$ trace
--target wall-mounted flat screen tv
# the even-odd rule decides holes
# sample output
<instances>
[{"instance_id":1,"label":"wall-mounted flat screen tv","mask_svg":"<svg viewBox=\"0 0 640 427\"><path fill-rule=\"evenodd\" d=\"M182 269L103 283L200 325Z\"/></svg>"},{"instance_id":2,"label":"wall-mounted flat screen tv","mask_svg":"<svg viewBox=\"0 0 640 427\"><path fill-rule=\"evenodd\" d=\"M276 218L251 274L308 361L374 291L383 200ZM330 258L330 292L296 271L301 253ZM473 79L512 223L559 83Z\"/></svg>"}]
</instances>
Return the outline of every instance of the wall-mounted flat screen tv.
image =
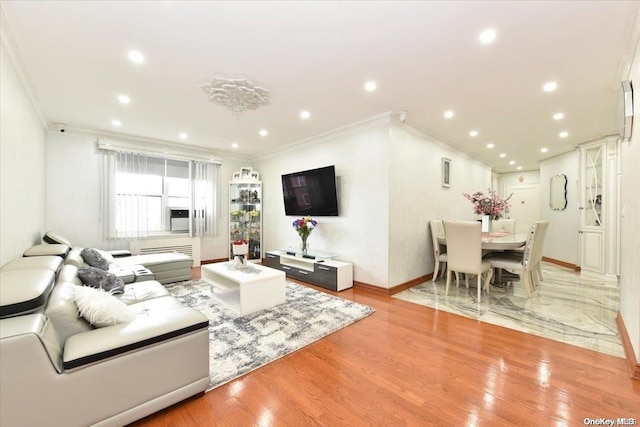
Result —
<instances>
[{"instance_id":1,"label":"wall-mounted flat screen tv","mask_svg":"<svg viewBox=\"0 0 640 427\"><path fill-rule=\"evenodd\" d=\"M291 216L338 216L338 205L336 189L336 178L334 165L325 167L282 175L282 182L285 211L286 215Z\"/></svg>"}]
</instances>

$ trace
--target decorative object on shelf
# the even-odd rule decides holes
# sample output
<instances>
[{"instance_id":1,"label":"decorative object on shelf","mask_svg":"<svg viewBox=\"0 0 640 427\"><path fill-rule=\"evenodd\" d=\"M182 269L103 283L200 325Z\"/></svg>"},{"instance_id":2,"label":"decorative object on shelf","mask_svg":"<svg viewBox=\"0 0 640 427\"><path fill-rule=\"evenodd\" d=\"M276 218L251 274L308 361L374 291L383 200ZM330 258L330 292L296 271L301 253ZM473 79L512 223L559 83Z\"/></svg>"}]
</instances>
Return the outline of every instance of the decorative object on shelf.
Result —
<instances>
[{"instance_id":1,"label":"decorative object on shelf","mask_svg":"<svg viewBox=\"0 0 640 427\"><path fill-rule=\"evenodd\" d=\"M259 172L255 171L250 167L243 167L238 171L233 172L232 177L232 181L255 182L259 182Z\"/></svg>"},{"instance_id":2,"label":"decorative object on shelf","mask_svg":"<svg viewBox=\"0 0 640 427\"><path fill-rule=\"evenodd\" d=\"M451 160L447 158L442 158L442 186L447 188L450 187L451 181L450 172L451 174Z\"/></svg>"},{"instance_id":3,"label":"decorative object on shelf","mask_svg":"<svg viewBox=\"0 0 640 427\"><path fill-rule=\"evenodd\" d=\"M301 238L301 249L303 254L307 254L308 247L307 240L309 236L313 230L317 225L317 221L313 220L310 216L305 216L307 217L300 218L294 221L292 225Z\"/></svg>"},{"instance_id":4,"label":"decorative object on shelf","mask_svg":"<svg viewBox=\"0 0 640 427\"><path fill-rule=\"evenodd\" d=\"M216 77L212 77L210 82L199 86L207 95L210 100L218 104L231 110L234 115L238 116L248 109L256 109L263 105L269 104L270 100L270 90L256 85L252 82L246 79L232 79Z\"/></svg>"},{"instance_id":5,"label":"decorative object on shelf","mask_svg":"<svg viewBox=\"0 0 640 427\"><path fill-rule=\"evenodd\" d=\"M475 214L482 215L482 232L491 232L491 226L490 222L501 218L503 214L510 206L509 201L514 194L510 194L505 200L494 191L489 189L487 196L482 192L478 191L470 195L463 192L463 196L472 202Z\"/></svg>"},{"instance_id":6,"label":"decorative object on shelf","mask_svg":"<svg viewBox=\"0 0 640 427\"><path fill-rule=\"evenodd\" d=\"M234 267L239 268L246 268L248 264L247 261L247 257L249 246L248 241L241 239L232 242L232 248L234 256L234 262L233 260Z\"/></svg>"}]
</instances>

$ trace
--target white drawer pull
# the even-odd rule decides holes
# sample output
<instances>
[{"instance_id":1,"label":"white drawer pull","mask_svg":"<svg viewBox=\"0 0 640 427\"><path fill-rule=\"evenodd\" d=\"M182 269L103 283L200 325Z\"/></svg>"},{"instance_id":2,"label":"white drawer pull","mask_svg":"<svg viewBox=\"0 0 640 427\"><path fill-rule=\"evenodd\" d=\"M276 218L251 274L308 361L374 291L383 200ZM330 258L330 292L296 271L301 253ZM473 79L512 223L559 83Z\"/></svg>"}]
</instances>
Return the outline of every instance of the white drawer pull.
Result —
<instances>
[{"instance_id":1,"label":"white drawer pull","mask_svg":"<svg viewBox=\"0 0 640 427\"><path fill-rule=\"evenodd\" d=\"M328 271L330 271L330 268L319 266L318 265L318 269Z\"/></svg>"}]
</instances>

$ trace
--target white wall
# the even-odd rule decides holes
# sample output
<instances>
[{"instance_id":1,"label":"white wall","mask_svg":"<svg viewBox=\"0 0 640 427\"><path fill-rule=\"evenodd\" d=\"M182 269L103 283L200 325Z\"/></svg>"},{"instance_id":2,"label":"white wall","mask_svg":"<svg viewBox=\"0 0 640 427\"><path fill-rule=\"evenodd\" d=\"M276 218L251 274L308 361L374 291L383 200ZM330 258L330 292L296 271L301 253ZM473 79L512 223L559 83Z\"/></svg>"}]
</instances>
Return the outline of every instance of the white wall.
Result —
<instances>
[{"instance_id":1,"label":"white wall","mask_svg":"<svg viewBox=\"0 0 640 427\"><path fill-rule=\"evenodd\" d=\"M491 171L489 167L428 136L409 126L393 124L390 129L389 222L389 282L393 287L434 271L433 249L429 228L429 221L435 219L476 220L471 204L462 194L488 189L491 184ZM442 157L451 159L451 187L442 187Z\"/></svg>"},{"instance_id":2,"label":"white wall","mask_svg":"<svg viewBox=\"0 0 640 427\"><path fill-rule=\"evenodd\" d=\"M621 232L620 297L620 313L623 319L635 353L636 361L640 360L640 261L640 198L638 194L640 181L640 48L637 46L629 77L634 87L634 108L635 114L632 137L630 142L621 144L621 174L620 189L621 211L620 226Z\"/></svg>"},{"instance_id":3,"label":"white wall","mask_svg":"<svg viewBox=\"0 0 640 427\"><path fill-rule=\"evenodd\" d=\"M32 102L8 51L3 38L0 50L0 204L1 211L0 220L0 266L16 257L20 257L24 251L33 245L40 243L45 224L45 205L46 201L45 182L46 131L36 108Z\"/></svg>"},{"instance_id":4,"label":"white wall","mask_svg":"<svg viewBox=\"0 0 640 427\"><path fill-rule=\"evenodd\" d=\"M354 263L354 280L383 287L389 287L388 271L389 173L389 145L388 124L375 122L356 131L339 132L297 146L273 156L256 161L254 167L260 174L264 187L264 234L263 238L265 251L299 246L299 238L291 224L297 217L285 216L281 182L282 174L326 166L335 165L337 178L337 188L339 203L339 217L314 217L319 223L308 240L311 249L338 254L340 260Z\"/></svg>"},{"instance_id":5,"label":"white wall","mask_svg":"<svg viewBox=\"0 0 640 427\"><path fill-rule=\"evenodd\" d=\"M543 255L550 258L579 266L579 204L580 200L579 185L579 159L578 152L574 151L540 162L541 218L550 221L549 228L545 240ZM563 210L552 210L549 205L550 181L551 176L563 174L567 177L567 207Z\"/></svg>"}]
</instances>

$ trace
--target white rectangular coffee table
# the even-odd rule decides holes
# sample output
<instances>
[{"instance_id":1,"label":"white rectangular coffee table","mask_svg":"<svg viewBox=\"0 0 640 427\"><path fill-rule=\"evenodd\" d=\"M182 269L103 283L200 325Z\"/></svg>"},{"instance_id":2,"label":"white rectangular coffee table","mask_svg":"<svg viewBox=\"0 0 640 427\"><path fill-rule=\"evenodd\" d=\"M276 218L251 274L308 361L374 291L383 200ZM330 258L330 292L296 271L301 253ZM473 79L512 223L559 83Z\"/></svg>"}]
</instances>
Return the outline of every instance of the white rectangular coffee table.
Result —
<instances>
[{"instance_id":1,"label":"white rectangular coffee table","mask_svg":"<svg viewBox=\"0 0 640 427\"><path fill-rule=\"evenodd\" d=\"M246 269L239 269L235 267L233 261L203 265L201 269L201 277L211 285L212 292L215 298L228 308L242 315L248 314L278 305L286 302L286 277L284 272L257 264L250 264Z\"/></svg>"}]
</instances>

